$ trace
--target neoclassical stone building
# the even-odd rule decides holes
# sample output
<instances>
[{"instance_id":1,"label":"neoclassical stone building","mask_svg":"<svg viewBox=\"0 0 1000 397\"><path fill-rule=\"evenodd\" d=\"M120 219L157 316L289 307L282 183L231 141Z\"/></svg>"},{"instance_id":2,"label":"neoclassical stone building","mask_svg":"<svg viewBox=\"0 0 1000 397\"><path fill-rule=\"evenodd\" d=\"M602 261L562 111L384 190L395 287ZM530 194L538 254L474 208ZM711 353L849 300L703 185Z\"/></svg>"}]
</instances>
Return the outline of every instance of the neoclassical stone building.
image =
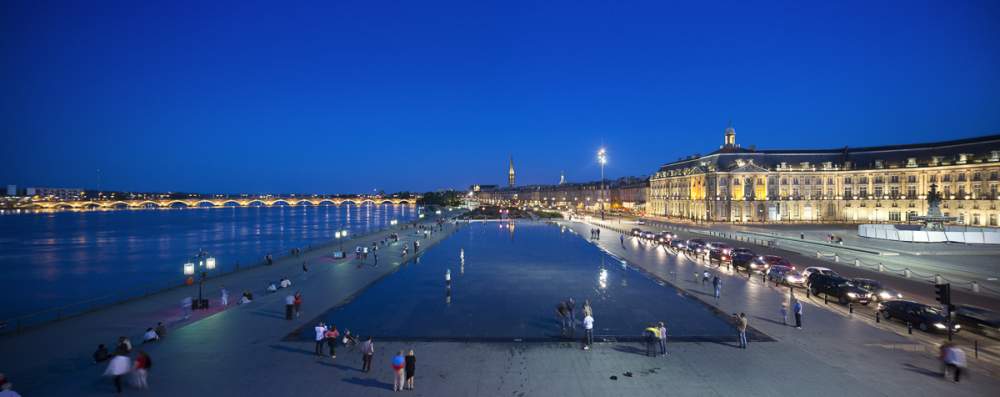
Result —
<instances>
[{"instance_id":1,"label":"neoclassical stone building","mask_svg":"<svg viewBox=\"0 0 1000 397\"><path fill-rule=\"evenodd\" d=\"M922 144L818 150L757 150L736 144L734 128L730 127L726 129L724 143L719 149L707 155L690 157L666 164L651 176L646 209L652 215L701 220L732 222L906 222L910 216L927 214L926 196L931 184L936 184L943 195L942 211L947 215L958 217L958 223L973 226L998 226L998 186L1000 178L1000 135Z\"/></svg>"}]
</instances>

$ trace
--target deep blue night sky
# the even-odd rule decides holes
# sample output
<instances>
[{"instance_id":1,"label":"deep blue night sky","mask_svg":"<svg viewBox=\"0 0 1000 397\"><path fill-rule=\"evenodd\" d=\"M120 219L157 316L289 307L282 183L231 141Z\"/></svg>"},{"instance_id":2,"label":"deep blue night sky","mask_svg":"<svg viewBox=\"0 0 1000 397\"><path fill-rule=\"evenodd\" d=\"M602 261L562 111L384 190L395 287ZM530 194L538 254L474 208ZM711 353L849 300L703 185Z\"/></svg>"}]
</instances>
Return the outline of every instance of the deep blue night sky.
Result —
<instances>
[{"instance_id":1,"label":"deep blue night sky","mask_svg":"<svg viewBox=\"0 0 1000 397\"><path fill-rule=\"evenodd\" d=\"M316 2L168 2L7 1L0 17L0 123L5 138L0 150L0 183L36 186L96 187L100 168L103 189L218 192L364 192L372 189L420 191L506 181L507 156L513 153L520 183L556 183L561 169L572 182L599 178L594 153L603 142L609 150L608 177L648 174L664 162L717 148L728 120L733 119L740 144L769 148L860 146L950 139L1000 133L1000 1L821 2L830 4L714 2L705 6L628 2L438 2L369 0Z\"/></svg>"}]
</instances>

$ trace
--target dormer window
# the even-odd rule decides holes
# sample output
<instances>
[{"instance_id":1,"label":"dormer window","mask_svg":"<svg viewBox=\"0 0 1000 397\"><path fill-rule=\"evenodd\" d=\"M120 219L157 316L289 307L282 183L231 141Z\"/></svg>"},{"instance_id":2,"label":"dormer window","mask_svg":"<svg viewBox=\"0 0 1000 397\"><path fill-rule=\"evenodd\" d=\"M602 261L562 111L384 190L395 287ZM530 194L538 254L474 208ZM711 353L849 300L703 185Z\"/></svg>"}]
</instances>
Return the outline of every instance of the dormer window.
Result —
<instances>
[{"instance_id":1,"label":"dormer window","mask_svg":"<svg viewBox=\"0 0 1000 397\"><path fill-rule=\"evenodd\" d=\"M932 166L936 166L940 165L943 158L942 156L932 156L929 165Z\"/></svg>"},{"instance_id":2,"label":"dormer window","mask_svg":"<svg viewBox=\"0 0 1000 397\"><path fill-rule=\"evenodd\" d=\"M810 163L808 162L801 162L800 165L801 168L804 169L808 169L810 167Z\"/></svg>"},{"instance_id":3,"label":"dormer window","mask_svg":"<svg viewBox=\"0 0 1000 397\"><path fill-rule=\"evenodd\" d=\"M918 166L917 163L915 156L910 158L908 158L907 161L906 167L910 168L914 168Z\"/></svg>"},{"instance_id":4,"label":"dormer window","mask_svg":"<svg viewBox=\"0 0 1000 397\"><path fill-rule=\"evenodd\" d=\"M884 168L884 161L882 160L875 160L875 168L880 169Z\"/></svg>"}]
</instances>

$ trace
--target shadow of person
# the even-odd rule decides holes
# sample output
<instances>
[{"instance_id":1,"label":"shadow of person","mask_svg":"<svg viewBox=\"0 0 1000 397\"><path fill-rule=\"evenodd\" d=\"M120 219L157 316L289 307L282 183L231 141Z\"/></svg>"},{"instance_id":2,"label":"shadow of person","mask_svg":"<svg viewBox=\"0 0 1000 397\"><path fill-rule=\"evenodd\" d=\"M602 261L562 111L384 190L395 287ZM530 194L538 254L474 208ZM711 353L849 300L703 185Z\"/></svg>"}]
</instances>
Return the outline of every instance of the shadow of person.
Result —
<instances>
[{"instance_id":1,"label":"shadow of person","mask_svg":"<svg viewBox=\"0 0 1000 397\"><path fill-rule=\"evenodd\" d=\"M342 379L344 382L356 385L368 387L381 388L392 390L393 385L385 382L381 382L375 379L371 378L365 378L354 377L350 378L344 378Z\"/></svg>"},{"instance_id":2,"label":"shadow of person","mask_svg":"<svg viewBox=\"0 0 1000 397\"><path fill-rule=\"evenodd\" d=\"M921 367L919 367L909 363L904 364L904 369L909 371L918 373L926 375L933 377L941 377L943 376L941 372L931 370Z\"/></svg>"}]
</instances>

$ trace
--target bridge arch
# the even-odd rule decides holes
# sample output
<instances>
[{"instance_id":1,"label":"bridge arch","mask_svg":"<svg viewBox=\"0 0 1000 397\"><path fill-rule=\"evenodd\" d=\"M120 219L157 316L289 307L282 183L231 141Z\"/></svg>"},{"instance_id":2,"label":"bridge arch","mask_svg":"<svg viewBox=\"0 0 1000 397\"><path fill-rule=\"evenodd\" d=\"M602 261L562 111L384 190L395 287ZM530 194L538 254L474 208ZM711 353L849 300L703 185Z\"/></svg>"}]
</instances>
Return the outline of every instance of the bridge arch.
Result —
<instances>
[{"instance_id":1,"label":"bridge arch","mask_svg":"<svg viewBox=\"0 0 1000 397\"><path fill-rule=\"evenodd\" d=\"M238 207L243 205L238 201L234 200L233 200L225 200L218 205L223 206L233 206Z\"/></svg>"},{"instance_id":2,"label":"bridge arch","mask_svg":"<svg viewBox=\"0 0 1000 397\"><path fill-rule=\"evenodd\" d=\"M195 207L214 207L218 205L216 202L209 200L200 200L195 203ZM203 204L208 204L206 205Z\"/></svg>"},{"instance_id":3,"label":"bridge arch","mask_svg":"<svg viewBox=\"0 0 1000 397\"><path fill-rule=\"evenodd\" d=\"M258 199L254 199L249 201L246 203L246 206L267 206L268 204L263 201L264 200ZM253 205L256 203L258 205Z\"/></svg>"},{"instance_id":4,"label":"bridge arch","mask_svg":"<svg viewBox=\"0 0 1000 397\"><path fill-rule=\"evenodd\" d=\"M268 204L271 206L276 206L280 203L282 203L287 206L291 206L291 205L287 200L283 199L277 199L272 201Z\"/></svg>"},{"instance_id":5,"label":"bridge arch","mask_svg":"<svg viewBox=\"0 0 1000 397\"><path fill-rule=\"evenodd\" d=\"M178 200L174 200L165 203L164 207L174 208L178 208L180 207L175 207L176 204L179 204L186 208L190 207L189 203L184 201Z\"/></svg>"},{"instance_id":6,"label":"bridge arch","mask_svg":"<svg viewBox=\"0 0 1000 397\"><path fill-rule=\"evenodd\" d=\"M306 199L302 199L296 202L293 204L298 206L301 205L315 206L318 205L311 200Z\"/></svg>"}]
</instances>

